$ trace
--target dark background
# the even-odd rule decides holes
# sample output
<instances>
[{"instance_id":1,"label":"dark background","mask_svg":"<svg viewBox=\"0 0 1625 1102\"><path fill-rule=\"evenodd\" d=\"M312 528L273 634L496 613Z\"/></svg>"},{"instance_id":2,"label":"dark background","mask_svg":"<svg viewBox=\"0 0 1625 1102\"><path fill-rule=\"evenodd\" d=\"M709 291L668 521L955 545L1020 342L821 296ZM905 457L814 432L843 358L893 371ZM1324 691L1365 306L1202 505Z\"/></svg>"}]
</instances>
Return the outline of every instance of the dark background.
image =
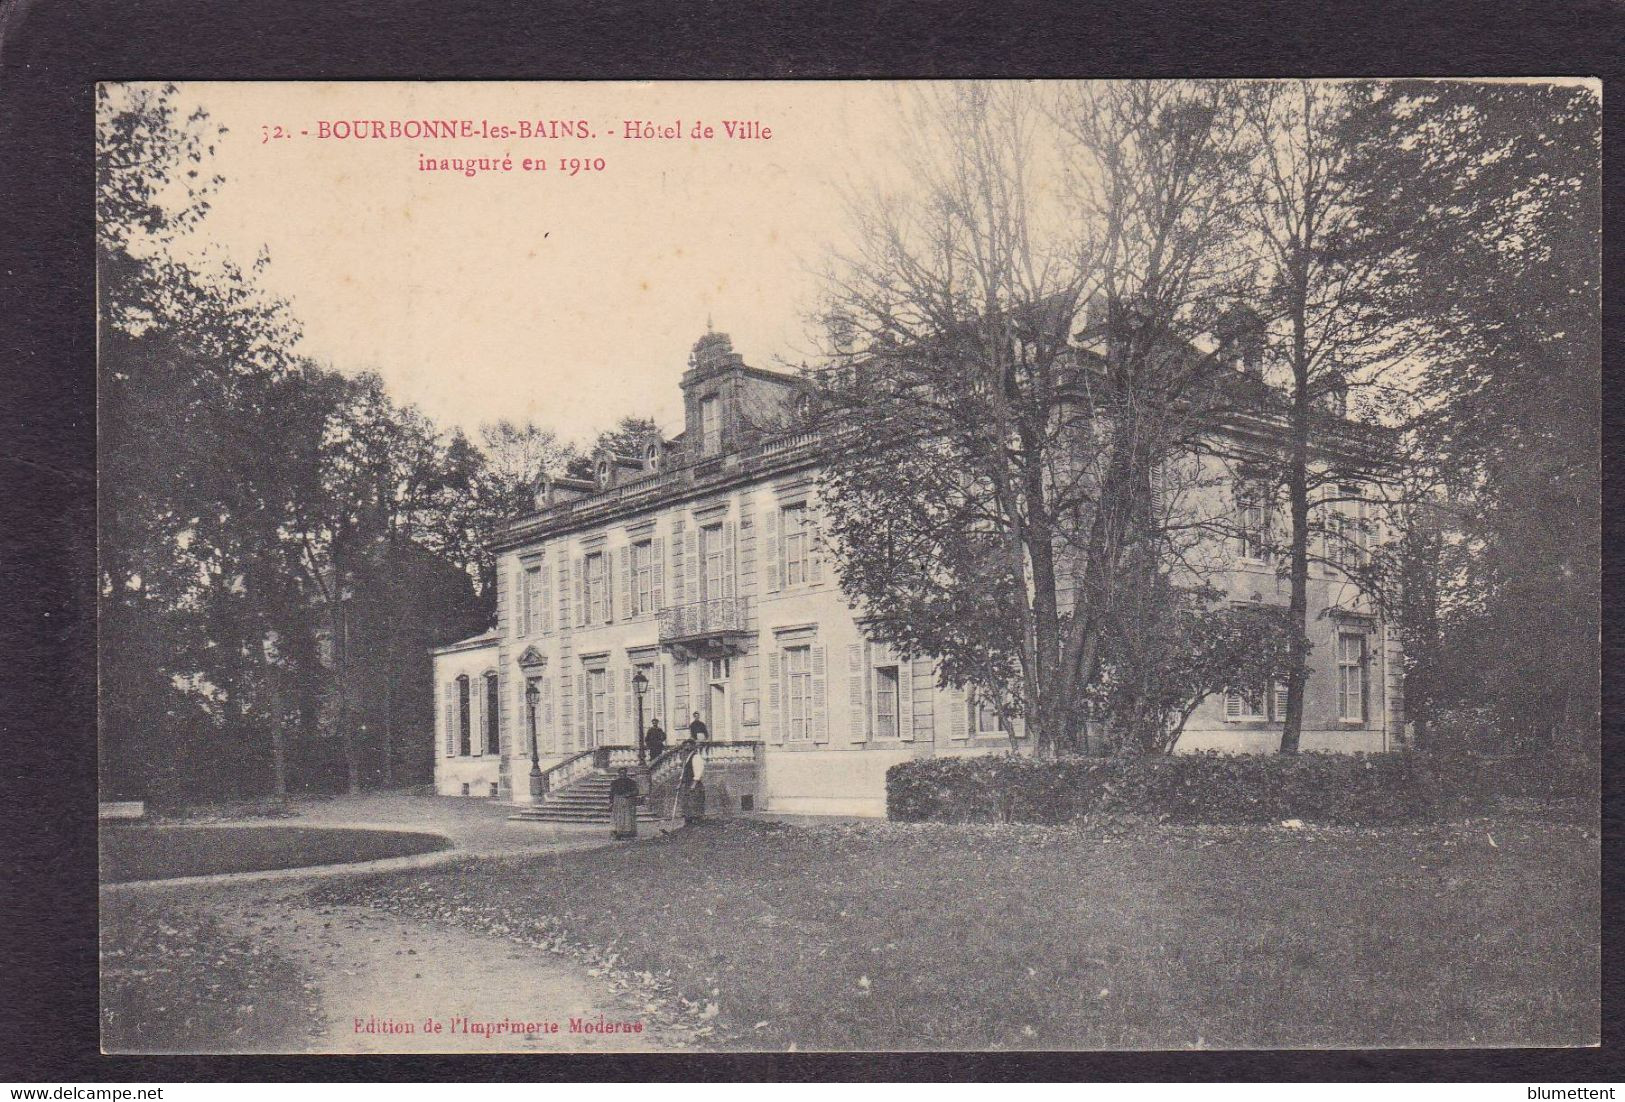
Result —
<instances>
[{"instance_id":1,"label":"dark background","mask_svg":"<svg viewBox=\"0 0 1625 1102\"><path fill-rule=\"evenodd\" d=\"M1604 1047L1563 1051L672 1056L668 1057L102 1057L98 1050L95 832L93 86L97 80L635 79L892 77L1593 75L1605 78L1605 365L1619 347L1618 192L1618 44L1625 39L1625 6L1600 1L1536 4L1458 0L1360 3L1005 3L876 2L861 6L799 0L721 2L544 0L257 0L0 0L0 506L1 727L7 788L0 896L0 1079L24 1083L285 1080L881 1079L1506 1081L1549 1084L1621 1079L1620 1030L1610 1016L1618 989L1618 771L1609 753L1604 774ZM1616 544L1618 373L1605 367L1605 549ZM1604 676L1605 745L1615 750L1617 686ZM1619 597L1617 554L1605 550L1604 601L1611 614ZM1614 669L1618 641L1605 629L1605 671Z\"/></svg>"}]
</instances>

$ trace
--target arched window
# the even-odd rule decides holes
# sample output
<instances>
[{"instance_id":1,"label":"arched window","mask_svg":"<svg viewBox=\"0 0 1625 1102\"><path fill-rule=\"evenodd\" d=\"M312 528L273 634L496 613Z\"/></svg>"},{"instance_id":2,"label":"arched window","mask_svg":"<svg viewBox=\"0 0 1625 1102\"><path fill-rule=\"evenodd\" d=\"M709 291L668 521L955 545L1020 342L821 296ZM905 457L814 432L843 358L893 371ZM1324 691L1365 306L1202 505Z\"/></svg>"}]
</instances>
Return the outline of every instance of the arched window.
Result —
<instances>
[{"instance_id":1,"label":"arched window","mask_svg":"<svg viewBox=\"0 0 1625 1102\"><path fill-rule=\"evenodd\" d=\"M489 671L484 676L486 697L484 713L485 739L485 753L490 754L500 754L499 713L500 701L498 677L495 671Z\"/></svg>"}]
</instances>

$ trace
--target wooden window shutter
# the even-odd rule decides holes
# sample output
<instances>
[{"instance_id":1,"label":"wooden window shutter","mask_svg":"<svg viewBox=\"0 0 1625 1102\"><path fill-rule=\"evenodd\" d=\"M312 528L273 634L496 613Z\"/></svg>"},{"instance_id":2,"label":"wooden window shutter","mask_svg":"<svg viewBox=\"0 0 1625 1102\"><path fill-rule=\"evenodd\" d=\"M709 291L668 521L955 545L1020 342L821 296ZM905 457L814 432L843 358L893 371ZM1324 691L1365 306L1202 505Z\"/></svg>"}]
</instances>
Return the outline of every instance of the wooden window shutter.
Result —
<instances>
[{"instance_id":1,"label":"wooden window shutter","mask_svg":"<svg viewBox=\"0 0 1625 1102\"><path fill-rule=\"evenodd\" d=\"M589 745L590 714L591 702L589 693L591 678L589 673L583 672L577 679L578 686L577 699L578 708L577 723L577 750L586 750Z\"/></svg>"},{"instance_id":2,"label":"wooden window shutter","mask_svg":"<svg viewBox=\"0 0 1625 1102\"><path fill-rule=\"evenodd\" d=\"M1229 720L1239 719L1243 713L1243 702L1241 694L1235 690L1231 689L1225 692L1224 708L1225 718Z\"/></svg>"},{"instance_id":3,"label":"wooden window shutter","mask_svg":"<svg viewBox=\"0 0 1625 1102\"><path fill-rule=\"evenodd\" d=\"M547 724L550 730L554 717L553 710L552 679L544 676L540 681L539 722Z\"/></svg>"},{"instance_id":4,"label":"wooden window shutter","mask_svg":"<svg viewBox=\"0 0 1625 1102\"><path fill-rule=\"evenodd\" d=\"M511 684L514 707L511 714L517 717L510 729L518 733L512 737L518 740L510 742L510 749L517 754L528 755L530 750L527 703L525 692L526 682L525 678L517 678ZM539 733L540 729L541 710L538 703L537 716Z\"/></svg>"},{"instance_id":5,"label":"wooden window shutter","mask_svg":"<svg viewBox=\"0 0 1625 1102\"><path fill-rule=\"evenodd\" d=\"M821 744L829 742L828 730L826 647L821 644L815 644L810 649L812 712L811 719L812 741Z\"/></svg>"},{"instance_id":6,"label":"wooden window shutter","mask_svg":"<svg viewBox=\"0 0 1625 1102\"><path fill-rule=\"evenodd\" d=\"M445 753L447 757L455 756L456 742L456 689L455 682L447 682L445 687L444 708Z\"/></svg>"},{"instance_id":7,"label":"wooden window shutter","mask_svg":"<svg viewBox=\"0 0 1625 1102\"><path fill-rule=\"evenodd\" d=\"M936 687L936 663L926 660L921 660L925 670L916 669L914 673L917 687L923 687L925 698L923 702L917 701L913 704L916 729L922 733L925 741L936 742L935 717L939 709ZM921 676L925 678L924 686L920 686L918 680Z\"/></svg>"},{"instance_id":8,"label":"wooden window shutter","mask_svg":"<svg viewBox=\"0 0 1625 1102\"><path fill-rule=\"evenodd\" d=\"M524 586L524 574L522 570L515 573L511 591L498 593L499 619L502 612L506 612L508 629L506 633L509 637L529 635L530 630L528 600L528 593Z\"/></svg>"},{"instance_id":9,"label":"wooden window shutter","mask_svg":"<svg viewBox=\"0 0 1625 1102\"><path fill-rule=\"evenodd\" d=\"M570 572L567 560L561 560L558 569L558 626L561 631L567 630L571 623L570 586Z\"/></svg>"},{"instance_id":10,"label":"wooden window shutter","mask_svg":"<svg viewBox=\"0 0 1625 1102\"><path fill-rule=\"evenodd\" d=\"M778 650L768 654L768 728L769 740L775 744L782 744L784 740L783 729L783 714L782 654Z\"/></svg>"},{"instance_id":11,"label":"wooden window shutter","mask_svg":"<svg viewBox=\"0 0 1625 1102\"><path fill-rule=\"evenodd\" d=\"M824 557L820 536L823 530L822 519L819 513L815 512L813 506L809 503L804 514L806 529L806 551L808 562L809 580L810 584L820 584L824 579Z\"/></svg>"},{"instance_id":12,"label":"wooden window shutter","mask_svg":"<svg viewBox=\"0 0 1625 1102\"><path fill-rule=\"evenodd\" d=\"M900 739L910 742L914 738L913 715L913 680L912 661L899 658L898 663L898 693L897 710Z\"/></svg>"},{"instance_id":13,"label":"wooden window shutter","mask_svg":"<svg viewBox=\"0 0 1625 1102\"><path fill-rule=\"evenodd\" d=\"M730 521L723 525L723 597L731 599L737 594L736 535L736 527L734 522Z\"/></svg>"},{"instance_id":14,"label":"wooden window shutter","mask_svg":"<svg viewBox=\"0 0 1625 1102\"><path fill-rule=\"evenodd\" d=\"M598 745L615 744L619 731L616 702L617 695L613 668L606 668L604 672L605 708L605 729L598 733Z\"/></svg>"},{"instance_id":15,"label":"wooden window shutter","mask_svg":"<svg viewBox=\"0 0 1625 1102\"><path fill-rule=\"evenodd\" d=\"M780 529L781 512L777 505L773 504L765 511L763 527L764 536L762 558L765 562L766 591L777 592L782 589L782 580L783 568L780 541Z\"/></svg>"},{"instance_id":16,"label":"wooden window shutter","mask_svg":"<svg viewBox=\"0 0 1625 1102\"><path fill-rule=\"evenodd\" d=\"M549 583L549 574L545 566L538 568L537 581L539 591L538 596L538 612L539 622L537 626L538 633L544 634L551 631L551 587Z\"/></svg>"},{"instance_id":17,"label":"wooden window shutter","mask_svg":"<svg viewBox=\"0 0 1625 1102\"><path fill-rule=\"evenodd\" d=\"M684 577L682 603L687 604L701 600L699 585L700 556L699 547L699 530L687 531L684 537Z\"/></svg>"},{"instance_id":18,"label":"wooden window shutter","mask_svg":"<svg viewBox=\"0 0 1625 1102\"><path fill-rule=\"evenodd\" d=\"M864 743L867 739L867 717L865 683L864 643L853 643L848 645L848 710L849 740L854 743Z\"/></svg>"},{"instance_id":19,"label":"wooden window shutter","mask_svg":"<svg viewBox=\"0 0 1625 1102\"><path fill-rule=\"evenodd\" d=\"M666 666L663 660L656 667L652 695L654 712L649 718L661 718L662 726L670 730L671 726L665 713L666 693Z\"/></svg>"},{"instance_id":20,"label":"wooden window shutter","mask_svg":"<svg viewBox=\"0 0 1625 1102\"><path fill-rule=\"evenodd\" d=\"M560 679L560 694L559 698L560 722L550 737L550 743L555 753L566 753L569 748L570 734L574 725L574 710L575 698L573 690L572 678L571 674L561 674Z\"/></svg>"},{"instance_id":21,"label":"wooden window shutter","mask_svg":"<svg viewBox=\"0 0 1625 1102\"><path fill-rule=\"evenodd\" d=\"M1284 682L1273 682L1274 712L1273 721L1278 722L1283 722L1286 716L1288 691L1287 686Z\"/></svg>"},{"instance_id":22,"label":"wooden window shutter","mask_svg":"<svg viewBox=\"0 0 1625 1102\"><path fill-rule=\"evenodd\" d=\"M667 582L668 601L675 607L684 603L684 564L683 560L684 546L684 526L680 518L673 525L670 555L671 575Z\"/></svg>"},{"instance_id":23,"label":"wooden window shutter","mask_svg":"<svg viewBox=\"0 0 1625 1102\"><path fill-rule=\"evenodd\" d=\"M656 537L652 540L651 551L651 597L653 608L640 611L649 612L657 612L664 606L664 561L663 550L664 540L660 537Z\"/></svg>"},{"instance_id":24,"label":"wooden window shutter","mask_svg":"<svg viewBox=\"0 0 1625 1102\"><path fill-rule=\"evenodd\" d=\"M632 687L633 667L629 665L624 669L623 686L623 705L627 728L633 732L633 736L628 743L635 746L641 741L642 732L637 729L637 717L635 695ZM647 723L647 714L643 721Z\"/></svg>"},{"instance_id":25,"label":"wooden window shutter","mask_svg":"<svg viewBox=\"0 0 1625 1102\"><path fill-rule=\"evenodd\" d=\"M574 600L576 612L574 623L578 628L586 625L590 614L588 606L586 576L587 557L583 556L576 561L574 573Z\"/></svg>"},{"instance_id":26,"label":"wooden window shutter","mask_svg":"<svg viewBox=\"0 0 1625 1102\"><path fill-rule=\"evenodd\" d=\"M967 727L971 703L965 690L951 690L949 707L951 716L950 738L963 740L970 736Z\"/></svg>"},{"instance_id":27,"label":"wooden window shutter","mask_svg":"<svg viewBox=\"0 0 1625 1102\"><path fill-rule=\"evenodd\" d=\"M471 679L470 690L472 698L470 712L471 717L470 750L472 756L484 756L484 704L483 679Z\"/></svg>"},{"instance_id":28,"label":"wooden window shutter","mask_svg":"<svg viewBox=\"0 0 1625 1102\"><path fill-rule=\"evenodd\" d=\"M627 545L620 548L618 556L620 585L619 598L619 610L621 619L630 620L638 610L634 607L631 556L631 546Z\"/></svg>"}]
</instances>

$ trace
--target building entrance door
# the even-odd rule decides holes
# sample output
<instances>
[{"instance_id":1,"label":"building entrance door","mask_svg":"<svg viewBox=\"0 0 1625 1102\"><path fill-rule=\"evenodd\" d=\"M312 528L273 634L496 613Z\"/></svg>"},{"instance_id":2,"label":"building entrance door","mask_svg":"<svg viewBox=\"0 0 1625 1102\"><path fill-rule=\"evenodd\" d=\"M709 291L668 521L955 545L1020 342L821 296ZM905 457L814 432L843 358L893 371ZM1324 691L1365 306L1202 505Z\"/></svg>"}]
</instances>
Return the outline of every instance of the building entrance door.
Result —
<instances>
[{"instance_id":1,"label":"building entrance door","mask_svg":"<svg viewBox=\"0 0 1625 1102\"><path fill-rule=\"evenodd\" d=\"M728 707L726 683L713 683L710 687L708 702L707 726L714 741L727 741L729 737L727 729Z\"/></svg>"}]
</instances>

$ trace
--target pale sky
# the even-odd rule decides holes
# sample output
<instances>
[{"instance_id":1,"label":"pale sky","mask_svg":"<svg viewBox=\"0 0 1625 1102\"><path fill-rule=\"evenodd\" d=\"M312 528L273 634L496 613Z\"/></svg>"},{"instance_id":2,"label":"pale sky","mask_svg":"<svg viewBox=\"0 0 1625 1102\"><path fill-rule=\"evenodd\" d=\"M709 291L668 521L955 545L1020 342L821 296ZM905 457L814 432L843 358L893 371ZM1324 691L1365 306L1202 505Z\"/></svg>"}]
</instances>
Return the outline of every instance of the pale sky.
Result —
<instances>
[{"instance_id":1,"label":"pale sky","mask_svg":"<svg viewBox=\"0 0 1625 1102\"><path fill-rule=\"evenodd\" d=\"M230 132L218 145L215 167L226 179L199 234L246 266L263 245L270 250L267 289L289 299L306 332L301 352L345 371L377 370L398 400L416 405L442 425L469 431L494 418L531 419L569 439L584 439L626 414L652 415L671 433L681 429L680 379L689 349L711 319L749 363L768 368L812 358L803 323L817 285L812 274L841 214L839 190L857 171L885 173L897 115L894 86L875 83L512 84L504 83L211 83L182 84L181 103L203 107ZM592 139L319 140L322 120L464 119L516 126L520 120L585 120ZM419 171L418 156L514 158L514 172L475 175ZM682 126L681 140L630 141L620 137L626 119ZM773 131L769 141L729 139L724 119L757 120ZM569 177L557 169L560 156L603 157L606 167ZM699 142L687 136L697 119L716 128L717 138ZM547 158L548 171L525 173L519 164L525 156ZM293 137L266 141L264 128L281 125Z\"/></svg>"}]
</instances>

